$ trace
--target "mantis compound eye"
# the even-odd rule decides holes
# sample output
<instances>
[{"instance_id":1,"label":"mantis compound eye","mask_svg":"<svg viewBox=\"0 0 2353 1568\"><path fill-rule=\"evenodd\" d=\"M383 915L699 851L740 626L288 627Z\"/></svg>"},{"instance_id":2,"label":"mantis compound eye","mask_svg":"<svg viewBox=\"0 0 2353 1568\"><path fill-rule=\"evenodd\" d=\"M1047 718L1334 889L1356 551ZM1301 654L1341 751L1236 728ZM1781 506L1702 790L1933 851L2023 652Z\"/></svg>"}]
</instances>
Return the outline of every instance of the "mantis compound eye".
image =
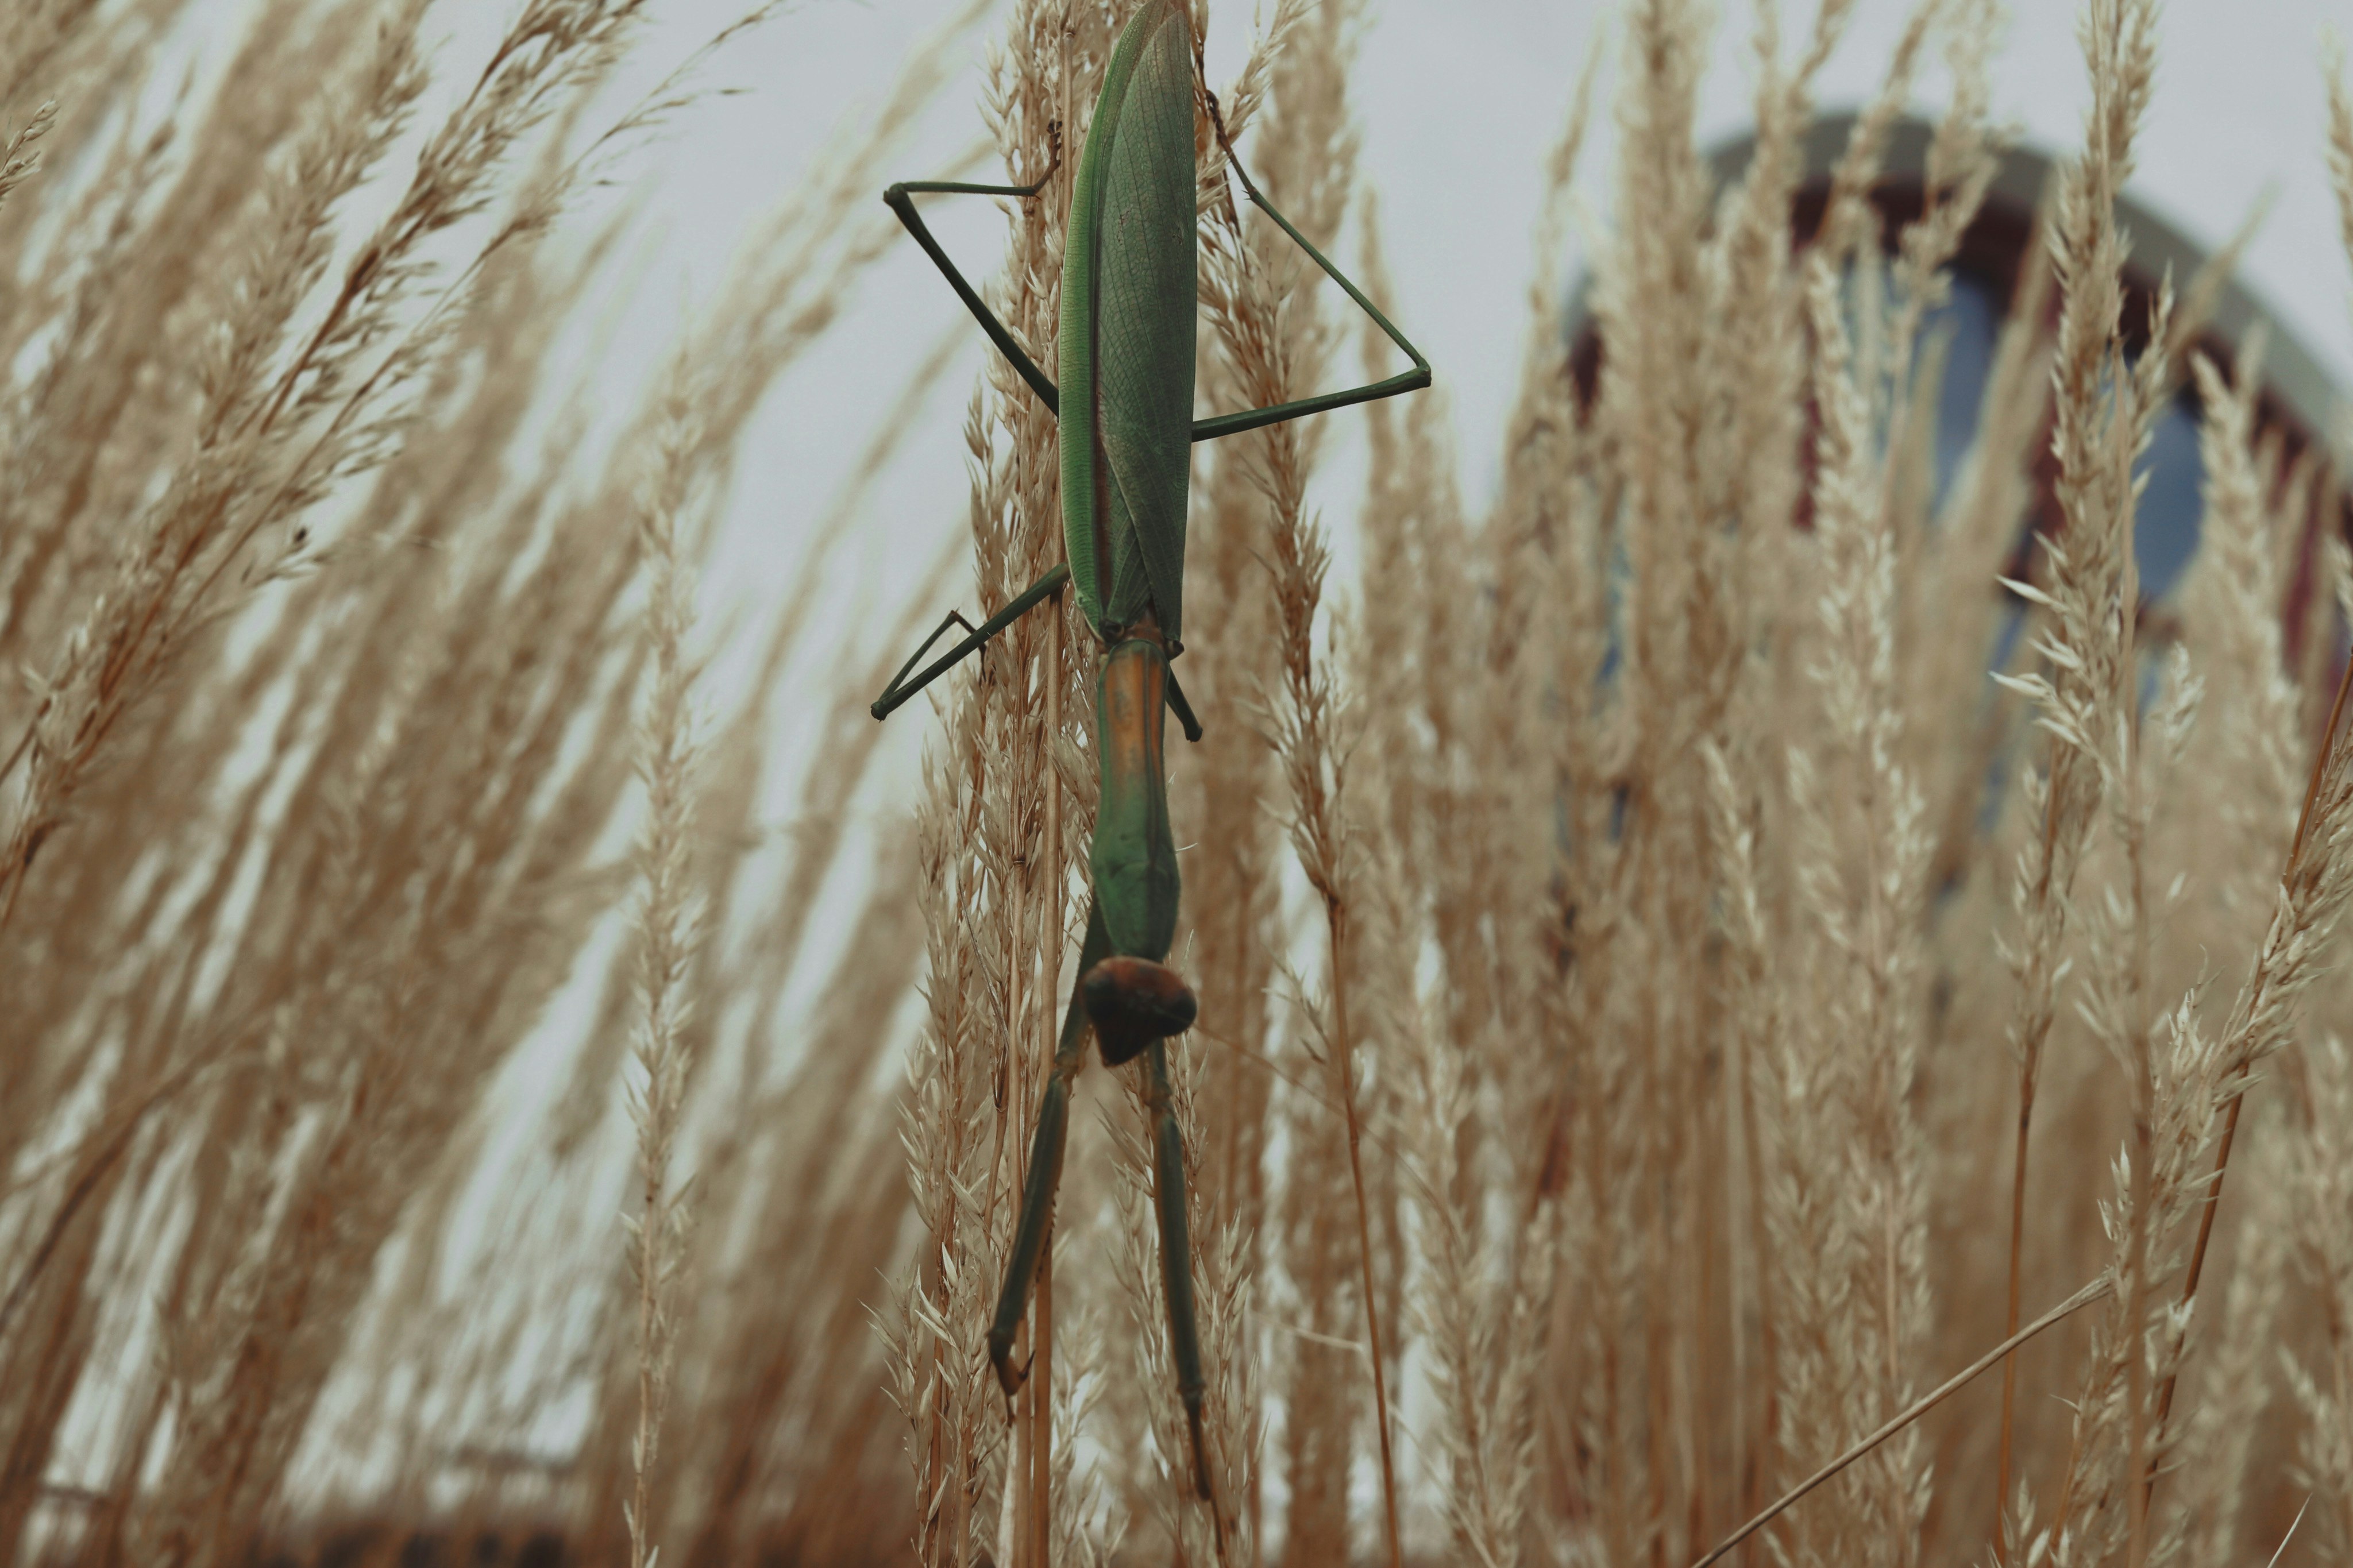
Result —
<instances>
[{"instance_id":1,"label":"mantis compound eye","mask_svg":"<svg viewBox=\"0 0 2353 1568\"><path fill-rule=\"evenodd\" d=\"M1083 1006L1097 1033L1101 1055L1107 1067L1117 1067L1136 1057L1155 1041L1189 1029L1198 1014L1194 994L1172 968L1141 958L1113 956L1093 966L1079 981Z\"/></svg>"}]
</instances>

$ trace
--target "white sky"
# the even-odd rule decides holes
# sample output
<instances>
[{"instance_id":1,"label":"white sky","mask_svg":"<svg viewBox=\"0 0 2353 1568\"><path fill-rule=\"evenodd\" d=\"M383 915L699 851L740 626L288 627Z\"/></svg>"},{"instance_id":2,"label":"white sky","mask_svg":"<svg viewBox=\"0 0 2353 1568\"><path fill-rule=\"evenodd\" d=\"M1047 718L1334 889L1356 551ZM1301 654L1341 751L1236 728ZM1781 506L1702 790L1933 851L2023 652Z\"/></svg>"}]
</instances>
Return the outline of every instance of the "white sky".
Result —
<instances>
[{"instance_id":1,"label":"white sky","mask_svg":"<svg viewBox=\"0 0 2353 1568\"><path fill-rule=\"evenodd\" d=\"M1493 492L1497 437L1520 361L1541 164L1559 130L1577 71L1597 37L1608 39L1599 104L1617 76L1615 6L1590 0L1375 0L1355 81L1364 177L1378 194L1400 324L1431 359L1460 448L1465 500L1475 511ZM754 426L724 532L712 605L758 603L806 563L801 552L838 479L941 333L961 332L961 355L894 466L869 522L827 573L839 592L829 634L870 657L905 584L959 530L966 489L959 422L985 343L913 247L904 244L871 275L831 340L783 382ZM2279 197L2248 256L2245 279L2339 382L2353 382L2352 293L2323 163L2320 37L2326 23L2353 33L2353 0L2173 0L2165 11L2158 84L2133 193L2208 247L2232 230L2267 184ZM798 7L733 47L711 77L750 92L697 108L642 163L655 175L644 261L649 305L708 298L740 229L787 191L835 126L876 104L913 41L957 8L953 0L802 0ZM1996 109L2045 152L2075 145L2085 95L2072 3L2013 0L2008 43L1996 59ZM1859 0L1857 17L1820 84L1824 108L1850 107L1873 92L1907 7L1903 0ZM935 175L977 134L976 66L993 22L965 40L965 74L934 107L902 177ZM1749 89L1747 4L1726 5L1702 105L1704 142L1744 129ZM672 0L646 52L649 77L728 18L741 0ZM989 203L941 200L931 208L951 250L986 272L1002 237ZM657 308L616 342L610 385L641 386L666 340ZM1354 416L1341 415L1319 499L1335 526L1352 514ZM1233 76L1249 36L1249 13L1219 0L1208 39L1213 81ZM1592 222L1608 222L1612 127L1603 119L1589 136L1579 181ZM1945 92L1940 61L1921 82L1926 107ZM1801 2L1783 27L1793 41L1812 17ZM1340 529L1341 569L1353 554Z\"/></svg>"},{"instance_id":2,"label":"white sky","mask_svg":"<svg viewBox=\"0 0 2353 1568\"><path fill-rule=\"evenodd\" d=\"M986 343L928 262L904 242L869 274L836 328L781 382L750 428L702 595L706 626L736 626L707 678L706 707L732 709L767 612L806 572L821 572L828 606L795 662L776 718L779 764L764 805L765 826L788 843L798 773L839 689L881 652L929 565L959 537L968 492L960 424ZM1597 103L1609 104L1616 74L1615 7L1588 0L1374 0L1354 80L1365 180L1378 195L1399 323L1430 358L1461 456L1464 499L1475 514L1493 492L1497 437L1520 364L1540 176L1588 48L1609 39ZM709 304L742 235L793 190L837 126L872 114L915 42L962 6L962 0L799 0L796 8L730 47L705 79L744 91L697 104L628 165L643 214L629 264L641 283L596 360L595 384L618 415L660 377L681 317ZM2322 160L2323 91L2317 40L2327 20L2353 33L2353 0L2173 0L2165 14L2159 81L2134 194L2205 246L2231 231L2266 184L2279 197L2247 260L2252 286L2341 384L2353 384L2352 293ZM2009 44L1996 61L1996 109L2045 152L2073 148L2085 96L2070 4L2015 0ZM932 723L920 703L892 725L826 908L784 1006L791 1017L828 969L874 836L904 831ZM810 534L913 370L945 335L960 349L850 540L825 562L808 559ZM936 101L897 177L938 176L978 136L977 66L993 25L986 22L962 40L963 76ZM612 100L633 99L741 10L747 0L657 0L657 21ZM1820 84L1824 109L1850 107L1872 94L1906 8L1904 0L1858 0L1858 17ZM1746 128L1750 11L1740 0L1717 38L1699 127L1704 143ZM554 1090L594 997L592 962L506 1079L526 1103ZM1351 580L1360 423L1344 412L1314 496L1333 529L1341 581ZM933 204L942 239L982 276L1001 247L1002 225L987 201ZM508 0L451 0L437 11L452 70L466 69L512 9ZM1250 16L1234 0L1217 0L1208 43L1212 81L1230 80L1246 51ZM1588 138L1579 182L1591 222L1607 224L1614 136L1605 113ZM491 1163L530 1121L501 1116ZM1799 37L1812 11L1802 5L1783 32ZM1926 107L1944 91L1935 69L1922 84ZM250 4L216 0L216 22ZM951 602L975 608L961 574Z\"/></svg>"},{"instance_id":3,"label":"white sky","mask_svg":"<svg viewBox=\"0 0 2353 1568\"><path fill-rule=\"evenodd\" d=\"M821 572L827 608L793 668L777 717L780 763L764 805L772 830L790 825L797 775L836 694L883 650L929 565L959 539L968 491L960 422L987 345L931 265L904 242L868 275L837 327L779 384L751 426L702 597L707 626L733 616L738 630L707 678L708 705L723 711L759 642L755 628L802 573ZM1591 0L1374 0L1354 82L1365 179L1378 194L1399 323L1430 358L1460 451L1464 500L1475 514L1493 493L1499 431L1520 365L1541 170L1594 39L1609 40L1596 104L1608 105L1617 74L1616 6ZM2353 0L2173 0L2164 12L2158 82L2132 194L2210 248L2236 226L2266 184L2278 197L2248 255L2244 279L2340 384L2353 384L2353 292L2323 163L2323 25L2353 33ZM706 78L745 91L698 104L630 166L645 174L637 297L598 361L597 384L632 405L660 370L680 315L710 301L742 232L792 190L837 126L872 113L915 42L962 7L962 0L798 0L797 7L732 46ZM2076 146L2085 94L2072 0L2014 0L2008 42L1995 60L1996 111L2047 153ZM849 542L822 563L808 558L810 534L913 373L944 334L959 351ZM868 863L860 837L904 831L932 723L920 703L892 725L843 858L847 868ZM985 22L959 45L965 72L934 103L897 178L937 177L978 136L978 61L998 22ZM1852 107L1875 91L1905 0L1858 0L1857 16L1819 84L1824 110ZM1716 39L1699 127L1704 144L1746 129L1750 91L1748 1L1735 0ZM746 0L669 0L617 98L640 91L742 8ZM1338 580L1352 582L1361 424L1341 413L1312 498L1334 531ZM938 198L926 209L950 251L985 276L1003 242L992 203ZM1578 181L1589 223L1607 224L1614 130L1605 112L1589 134ZM1216 0L1208 43L1212 81L1229 81L1245 53L1250 17L1234 0ZM508 7L466 0L444 12L457 57ZM787 1016L826 972L833 952L810 951L786 1001ZM534 1049L519 1067L522 1082L543 1085L558 1063ZM1932 110L1946 90L1939 60L1923 76L1921 106ZM1801 37L1813 9L1799 0L1784 40ZM968 577L958 572L950 602L973 610ZM846 883L827 902L845 913L858 890ZM818 927L838 942L849 922L827 918ZM926 628L948 604L923 604Z\"/></svg>"}]
</instances>

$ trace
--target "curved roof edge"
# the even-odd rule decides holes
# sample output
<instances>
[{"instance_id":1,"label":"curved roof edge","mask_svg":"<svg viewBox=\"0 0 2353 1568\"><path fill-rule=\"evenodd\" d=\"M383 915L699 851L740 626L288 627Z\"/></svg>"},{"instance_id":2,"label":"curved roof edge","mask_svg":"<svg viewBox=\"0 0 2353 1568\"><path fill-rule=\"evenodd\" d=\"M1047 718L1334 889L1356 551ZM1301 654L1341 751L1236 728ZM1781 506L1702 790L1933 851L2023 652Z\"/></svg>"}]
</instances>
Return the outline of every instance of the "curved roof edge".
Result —
<instances>
[{"instance_id":1,"label":"curved roof edge","mask_svg":"<svg viewBox=\"0 0 2353 1568\"><path fill-rule=\"evenodd\" d=\"M2206 331L2235 352L2256 323L2267 329L2263 379L2266 389L2286 405L2314 440L2327 443L2340 398L2337 387L2279 315L2258 299L2235 274L2225 279ZM2129 244L2127 270L2153 281L2170 269L2178 286L2184 286L2211 253L2171 223L2126 194L2117 198L2117 216ZM2061 165L2055 158L2021 143L2004 151L1989 195L2031 213L2038 207L2046 184ZM1859 114L1847 111L1818 116L1803 136L1805 179L1827 178L1843 151ZM1883 177L1921 179L1934 127L1928 121L1906 114L1893 128L1883 163ZM1721 190L1740 177L1754 153L1753 132L1721 141L1705 154ZM1568 313L1571 336L1584 326L1589 272L1576 285Z\"/></svg>"}]
</instances>

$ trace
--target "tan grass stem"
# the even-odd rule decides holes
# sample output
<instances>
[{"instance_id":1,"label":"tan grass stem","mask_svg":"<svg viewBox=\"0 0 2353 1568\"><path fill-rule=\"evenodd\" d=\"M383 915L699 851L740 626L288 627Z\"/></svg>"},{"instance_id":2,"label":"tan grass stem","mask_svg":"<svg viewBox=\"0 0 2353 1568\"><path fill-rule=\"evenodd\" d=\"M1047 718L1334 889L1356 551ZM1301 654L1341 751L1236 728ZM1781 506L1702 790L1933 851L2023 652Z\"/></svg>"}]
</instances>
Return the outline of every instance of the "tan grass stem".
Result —
<instances>
[{"instance_id":1,"label":"tan grass stem","mask_svg":"<svg viewBox=\"0 0 2353 1568\"><path fill-rule=\"evenodd\" d=\"M1332 1049L1340 1082L1342 1110L1345 1115L1368 1336L1382 1480L1386 1538L1390 1568L1400 1568L1401 1552L1387 1384L1377 1294L1373 1271L1368 1208L1360 1154L1361 1125L1357 1108L1346 1005L1346 986L1342 977L1346 932L1345 911L1335 893L1327 892L1325 900L1332 956Z\"/></svg>"},{"instance_id":2,"label":"tan grass stem","mask_svg":"<svg viewBox=\"0 0 2353 1568\"><path fill-rule=\"evenodd\" d=\"M1039 1258L1032 1305L1032 1367L1029 1382L1032 1538L1030 1549L1035 1568L1050 1568L1052 1518L1053 1421L1051 1399L1054 1335L1054 1226L1050 1214ZM1058 1043L1059 960L1062 944L1061 789L1058 772L1050 763L1042 769L1045 797L1040 862L1047 880L1039 905L1039 1059L1050 1063ZM1045 698L1044 738L1049 757L1060 741L1061 647L1064 626L1062 596L1059 592L1048 600L1041 660ZM1066 103L1069 84L1066 32L1062 80Z\"/></svg>"},{"instance_id":3,"label":"tan grass stem","mask_svg":"<svg viewBox=\"0 0 2353 1568\"><path fill-rule=\"evenodd\" d=\"M2021 1310L2022 1259L2029 1142L2034 1098L2035 1074L2031 1057L2021 1057L2019 1078L2019 1103L2012 1168L2010 1218L2007 1266L2005 1334L2015 1335ZM2002 1561L2004 1532L1999 1527L1999 1515L2006 1509L2009 1480L2012 1471L2017 1364L2014 1356L2003 1356L1997 1466L1995 1551L1997 1563Z\"/></svg>"},{"instance_id":4,"label":"tan grass stem","mask_svg":"<svg viewBox=\"0 0 2353 1568\"><path fill-rule=\"evenodd\" d=\"M2220 1200L2245 1100L2243 1086L2230 1100L2200 1210L2199 1226L2185 1274L2179 1301L2185 1316L2200 1288L2214 1227ZM2330 764L2336 757L2348 692L2353 687L2353 659L2348 659L2339 678L2327 724L2314 761L2281 884L2284 893L2295 879L2306 850L2313 814ZM2178 1387L2179 1370L2178 1365L2165 1377L2157 1395L2153 1429L2160 1436L2164 1433ZM2159 1473L2153 1463L2146 1468L2141 1489L2143 1509L2153 1493Z\"/></svg>"},{"instance_id":5,"label":"tan grass stem","mask_svg":"<svg viewBox=\"0 0 2353 1568\"><path fill-rule=\"evenodd\" d=\"M641 1207L631 1227L630 1264L637 1281L638 1421L631 1453L634 1490L625 1511L634 1568L649 1568L656 1553L652 1490L663 1421L671 1389L689 1215L685 1192L671 1184L670 1168L691 1068L691 1004L684 988L697 943L690 899L695 754L691 707L694 670L683 647L692 618L691 590L681 556L679 535L699 431L681 365L664 434L661 465L638 527L649 574L646 631L653 668L652 689L640 737L640 768L649 795L649 822L638 849L641 1018L636 1055L647 1079L631 1105L638 1142Z\"/></svg>"},{"instance_id":6,"label":"tan grass stem","mask_svg":"<svg viewBox=\"0 0 2353 1568\"><path fill-rule=\"evenodd\" d=\"M2112 1282L2105 1274L2000 1342L1961 1371L1817 1470L1692 1563L1689 1568L1709 1568L1803 1498L1881 1444L1901 1432L1921 1416L2046 1330L2111 1293Z\"/></svg>"}]
</instances>

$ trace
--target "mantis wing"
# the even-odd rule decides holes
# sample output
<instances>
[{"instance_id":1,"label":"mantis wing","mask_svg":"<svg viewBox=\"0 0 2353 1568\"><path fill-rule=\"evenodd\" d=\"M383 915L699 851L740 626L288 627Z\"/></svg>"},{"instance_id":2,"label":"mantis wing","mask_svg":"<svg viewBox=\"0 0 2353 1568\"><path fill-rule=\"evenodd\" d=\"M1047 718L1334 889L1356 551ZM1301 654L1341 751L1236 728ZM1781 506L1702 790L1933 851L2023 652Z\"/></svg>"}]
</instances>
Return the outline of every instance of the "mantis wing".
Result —
<instances>
[{"instance_id":1,"label":"mantis wing","mask_svg":"<svg viewBox=\"0 0 2353 1568\"><path fill-rule=\"evenodd\" d=\"M1062 479L1067 543L1083 608L1099 627L1124 630L1152 609L1167 638L1179 637L1198 307L1192 76L1187 21L1176 0L1151 0L1121 35L1082 161L1065 262L1061 361Z\"/></svg>"}]
</instances>

